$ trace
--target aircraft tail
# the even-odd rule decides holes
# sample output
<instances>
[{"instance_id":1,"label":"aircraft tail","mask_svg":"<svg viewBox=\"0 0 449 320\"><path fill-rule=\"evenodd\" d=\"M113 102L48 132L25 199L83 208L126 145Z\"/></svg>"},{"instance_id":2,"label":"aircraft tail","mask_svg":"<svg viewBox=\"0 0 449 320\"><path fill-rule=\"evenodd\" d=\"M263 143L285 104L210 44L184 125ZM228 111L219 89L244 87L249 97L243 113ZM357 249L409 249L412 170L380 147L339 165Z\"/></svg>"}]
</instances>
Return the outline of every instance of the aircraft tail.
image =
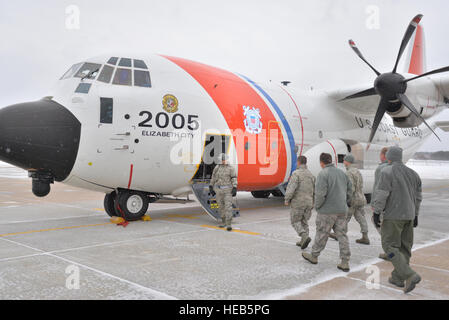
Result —
<instances>
[{"instance_id":1,"label":"aircraft tail","mask_svg":"<svg viewBox=\"0 0 449 320\"><path fill-rule=\"evenodd\" d=\"M408 54L407 55L404 66L404 72L412 74L419 75L427 72L426 57L425 37L424 30L422 25L418 24L417 28L413 35L409 44Z\"/></svg>"}]
</instances>

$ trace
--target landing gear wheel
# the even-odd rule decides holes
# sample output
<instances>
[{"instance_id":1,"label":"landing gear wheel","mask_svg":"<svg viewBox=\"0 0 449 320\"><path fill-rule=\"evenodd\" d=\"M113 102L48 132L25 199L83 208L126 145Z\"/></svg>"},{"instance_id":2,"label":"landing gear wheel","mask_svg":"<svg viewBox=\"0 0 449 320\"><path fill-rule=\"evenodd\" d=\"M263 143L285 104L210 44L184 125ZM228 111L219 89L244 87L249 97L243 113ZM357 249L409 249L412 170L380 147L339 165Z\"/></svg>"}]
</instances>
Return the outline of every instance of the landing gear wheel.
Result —
<instances>
[{"instance_id":1,"label":"landing gear wheel","mask_svg":"<svg viewBox=\"0 0 449 320\"><path fill-rule=\"evenodd\" d=\"M50 184L44 181L41 181L33 179L32 182L32 191L35 196L40 197L44 197L48 195L50 191Z\"/></svg>"},{"instance_id":2,"label":"landing gear wheel","mask_svg":"<svg viewBox=\"0 0 449 320\"><path fill-rule=\"evenodd\" d=\"M124 216L127 221L134 221L138 220L145 215L148 209L149 204L149 200L147 196L143 193L138 192L134 191L121 191L115 201L115 208L119 211L116 215L120 217ZM118 210L118 206L119 206L122 211Z\"/></svg>"},{"instance_id":3,"label":"landing gear wheel","mask_svg":"<svg viewBox=\"0 0 449 320\"><path fill-rule=\"evenodd\" d=\"M269 197L271 192L269 191L252 191L251 194L252 194L254 198L267 198Z\"/></svg>"},{"instance_id":4,"label":"landing gear wheel","mask_svg":"<svg viewBox=\"0 0 449 320\"><path fill-rule=\"evenodd\" d=\"M105 195L104 202L104 207L106 212L110 217L117 216L117 214L114 205L116 197L116 192L114 191L110 193Z\"/></svg>"}]
</instances>

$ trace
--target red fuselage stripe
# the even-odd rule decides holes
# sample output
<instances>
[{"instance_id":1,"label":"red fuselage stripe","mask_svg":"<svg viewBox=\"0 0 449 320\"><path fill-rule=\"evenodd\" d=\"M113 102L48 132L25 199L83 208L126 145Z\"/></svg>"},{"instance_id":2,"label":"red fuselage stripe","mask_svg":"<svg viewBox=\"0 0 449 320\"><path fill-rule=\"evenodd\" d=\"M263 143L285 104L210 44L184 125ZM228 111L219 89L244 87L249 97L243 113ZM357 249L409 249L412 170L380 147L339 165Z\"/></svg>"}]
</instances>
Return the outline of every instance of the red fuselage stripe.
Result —
<instances>
[{"instance_id":1,"label":"red fuselage stripe","mask_svg":"<svg viewBox=\"0 0 449 320\"><path fill-rule=\"evenodd\" d=\"M129 190L132 182L133 172L133 164L131 164L130 167L130 174L129 179L128 188Z\"/></svg>"},{"instance_id":2,"label":"red fuselage stripe","mask_svg":"<svg viewBox=\"0 0 449 320\"><path fill-rule=\"evenodd\" d=\"M333 145L327 140L327 142L332 148L334 152L335 158L336 167L338 164L338 159L336 151Z\"/></svg>"},{"instance_id":3,"label":"red fuselage stripe","mask_svg":"<svg viewBox=\"0 0 449 320\"><path fill-rule=\"evenodd\" d=\"M234 134L234 143L236 147L238 163L238 181L239 189L248 191L270 189L275 187L284 181L288 162L285 140L276 118L268 105L258 92L247 82L235 74L228 71L192 61L175 57L163 56L178 66L190 75L207 93L214 102L223 116L230 130L236 130L242 134ZM248 132L245 126L248 120L243 107L257 111L260 116L259 120L263 130L276 129L278 133L276 137L267 136L262 133L254 134ZM243 137L239 135L246 135L246 139L255 139L248 144L249 150L240 146ZM257 156L256 163L249 163L249 154L254 151ZM261 152L267 156L259 156Z\"/></svg>"}]
</instances>

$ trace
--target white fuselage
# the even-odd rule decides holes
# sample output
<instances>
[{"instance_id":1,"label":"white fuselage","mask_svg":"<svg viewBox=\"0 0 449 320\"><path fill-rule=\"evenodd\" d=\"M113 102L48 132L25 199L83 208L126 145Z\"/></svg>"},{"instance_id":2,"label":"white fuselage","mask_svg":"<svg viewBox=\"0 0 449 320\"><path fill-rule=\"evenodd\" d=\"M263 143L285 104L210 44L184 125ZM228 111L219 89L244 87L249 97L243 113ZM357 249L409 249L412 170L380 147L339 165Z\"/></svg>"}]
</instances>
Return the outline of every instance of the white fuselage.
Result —
<instances>
[{"instance_id":1,"label":"white fuselage","mask_svg":"<svg viewBox=\"0 0 449 320\"><path fill-rule=\"evenodd\" d=\"M365 147L370 132L373 115L346 112L324 92L303 92L294 88L271 84L263 85L254 83L245 77L185 60L155 55L144 58L151 75L151 88L107 83L92 79L69 78L59 81L53 92L53 100L67 108L82 124L78 154L72 171L64 183L88 189L105 192L118 188L130 189L162 194L182 195L190 192L190 182L197 170L202 158L206 134L230 135L229 154L238 174L239 190L268 190L286 182L295 166L297 156L324 142L339 140L354 146ZM371 152L362 151L364 160L362 170L370 177L378 162L378 152L382 146L399 145L404 149L404 161L408 160L422 144L431 132L423 125L416 128L396 128L390 117L386 115L374 139ZM422 107L427 118L436 113L444 103L430 80L417 81L418 86L410 86L408 94L416 106ZM239 133L257 144L258 152L266 147L266 161L250 161L244 156L254 145L239 143ZM113 100L112 123L101 123L101 98ZM279 129L279 135L258 140L257 126L267 129ZM176 111L164 109L163 99L168 95L177 98ZM270 148L277 148L278 163L271 173L269 169L274 160L269 152ZM88 93L75 93L79 83L90 83L91 87ZM109 57L104 56L88 60L104 67ZM259 119L246 115L244 107L258 111ZM313 171L319 170L317 166L312 165ZM343 152L340 147L335 154ZM252 127L248 122L254 122Z\"/></svg>"}]
</instances>

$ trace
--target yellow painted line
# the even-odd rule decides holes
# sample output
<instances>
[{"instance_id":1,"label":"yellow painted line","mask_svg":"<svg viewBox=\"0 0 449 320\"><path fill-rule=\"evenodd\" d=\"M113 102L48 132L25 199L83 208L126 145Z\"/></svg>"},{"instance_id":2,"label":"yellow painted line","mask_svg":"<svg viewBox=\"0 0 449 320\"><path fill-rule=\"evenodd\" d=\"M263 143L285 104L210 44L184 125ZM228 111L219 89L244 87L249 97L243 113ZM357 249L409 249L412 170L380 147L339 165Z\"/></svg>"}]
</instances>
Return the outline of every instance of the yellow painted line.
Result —
<instances>
[{"instance_id":1,"label":"yellow painted line","mask_svg":"<svg viewBox=\"0 0 449 320\"><path fill-rule=\"evenodd\" d=\"M262 206L258 207L244 208L240 208L240 211L246 211L259 209L270 208L280 207L284 207L284 205L280 205L278 204L276 205Z\"/></svg>"},{"instance_id":2,"label":"yellow painted line","mask_svg":"<svg viewBox=\"0 0 449 320\"><path fill-rule=\"evenodd\" d=\"M167 215L174 218L178 218L193 219L199 219L199 217L196 217L195 214L188 214L184 215L180 214L169 214Z\"/></svg>"},{"instance_id":3,"label":"yellow painted line","mask_svg":"<svg viewBox=\"0 0 449 320\"><path fill-rule=\"evenodd\" d=\"M260 235L260 233L252 232L243 230L233 229L232 232L243 233L243 234L256 235Z\"/></svg>"},{"instance_id":4,"label":"yellow painted line","mask_svg":"<svg viewBox=\"0 0 449 320\"><path fill-rule=\"evenodd\" d=\"M428 188L423 188L424 193L425 192L433 190L437 190L447 188L449 188L449 184L440 186L436 187Z\"/></svg>"},{"instance_id":5,"label":"yellow painted line","mask_svg":"<svg viewBox=\"0 0 449 320\"><path fill-rule=\"evenodd\" d=\"M238 230L234 229L230 232L235 232L240 233L252 235L260 235L260 233L250 232L251 231ZM201 227L214 229L219 230L227 230L224 228L220 228L215 226L205 225L201 225Z\"/></svg>"},{"instance_id":6,"label":"yellow painted line","mask_svg":"<svg viewBox=\"0 0 449 320\"><path fill-rule=\"evenodd\" d=\"M152 221L162 220L163 221L168 221L175 222L177 221L173 218L165 218L162 217L158 218L152 218ZM178 221L179 223L179 220Z\"/></svg>"},{"instance_id":7,"label":"yellow painted line","mask_svg":"<svg viewBox=\"0 0 449 320\"><path fill-rule=\"evenodd\" d=\"M94 224L89 225L73 226L68 227L52 228L36 230L26 231L13 233L1 234L0 233L0 237L4 237L8 236L19 235L35 233L46 232L51 231L66 230L71 229L82 228L98 226L102 226L114 224L110 222L108 222L108 223Z\"/></svg>"},{"instance_id":8,"label":"yellow painted line","mask_svg":"<svg viewBox=\"0 0 449 320\"><path fill-rule=\"evenodd\" d=\"M95 208L92 210L103 212L105 212L105 209L103 208Z\"/></svg>"}]
</instances>

